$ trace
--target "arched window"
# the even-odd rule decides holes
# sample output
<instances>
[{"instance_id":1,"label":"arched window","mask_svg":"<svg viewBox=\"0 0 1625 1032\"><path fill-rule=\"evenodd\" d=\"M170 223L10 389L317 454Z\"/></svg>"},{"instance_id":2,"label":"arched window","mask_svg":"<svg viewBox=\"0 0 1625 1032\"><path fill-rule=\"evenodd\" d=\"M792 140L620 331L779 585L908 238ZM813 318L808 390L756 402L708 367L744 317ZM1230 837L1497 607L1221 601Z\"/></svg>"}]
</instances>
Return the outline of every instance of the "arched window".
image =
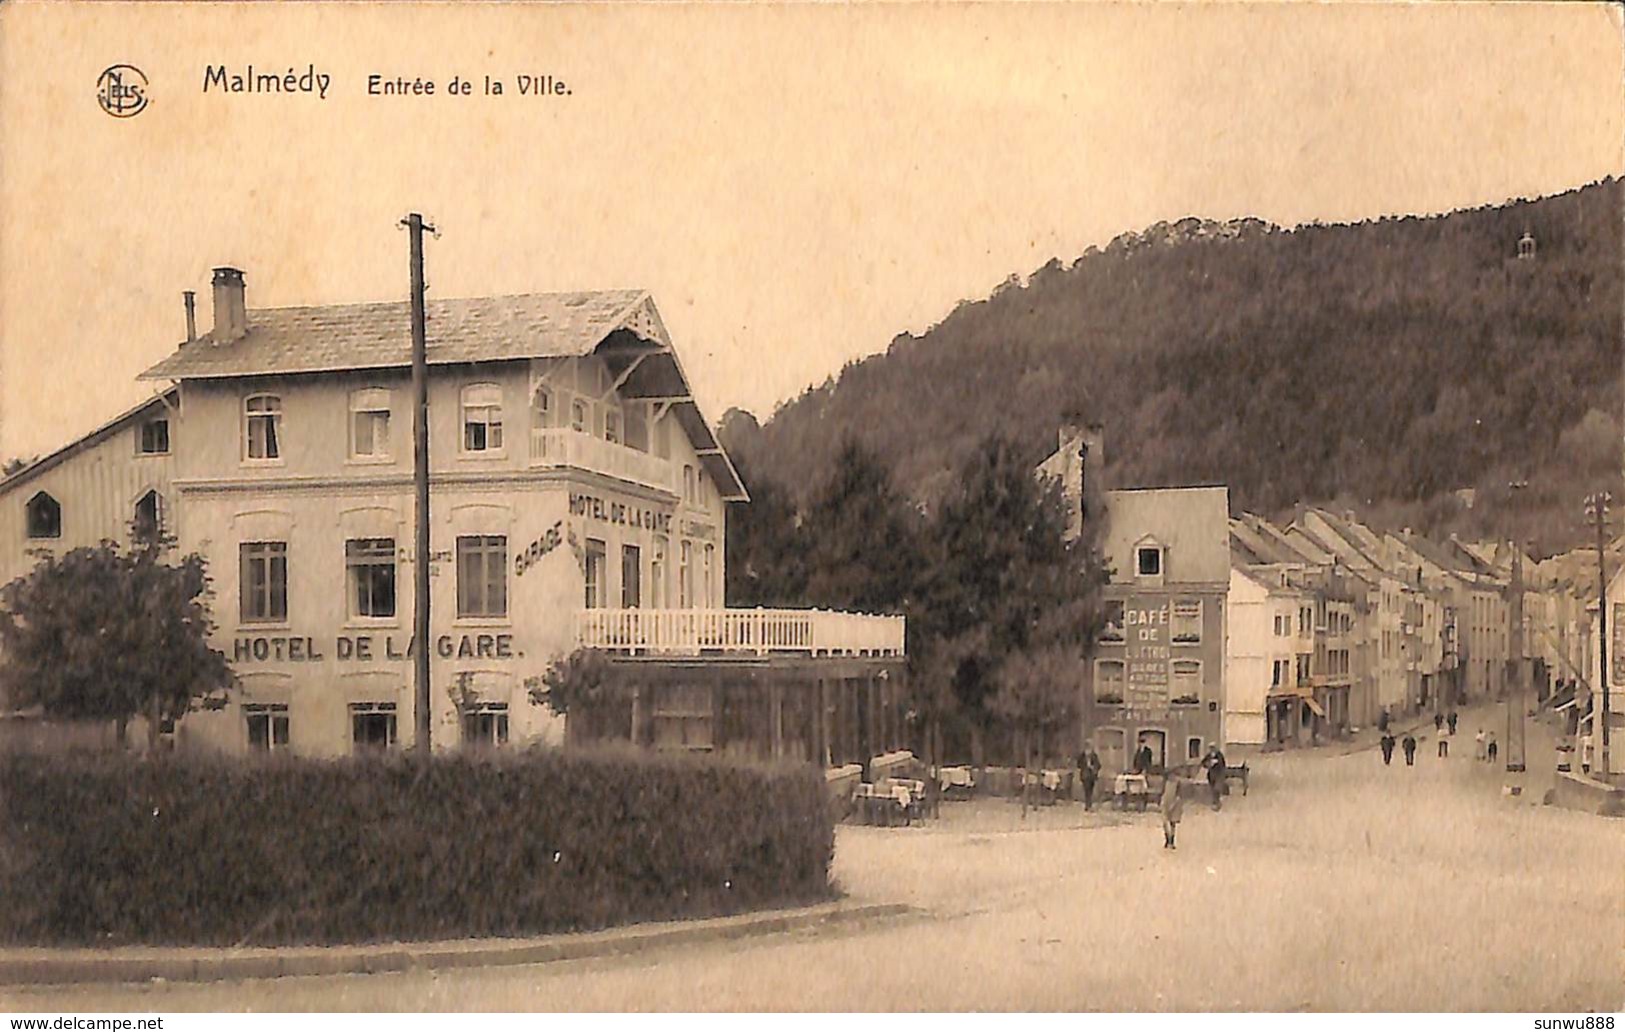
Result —
<instances>
[{"instance_id":1,"label":"arched window","mask_svg":"<svg viewBox=\"0 0 1625 1032\"><path fill-rule=\"evenodd\" d=\"M497 384L484 383L466 386L462 392L463 451L468 452L500 452L503 448L502 409L501 389Z\"/></svg>"},{"instance_id":2,"label":"arched window","mask_svg":"<svg viewBox=\"0 0 1625 1032\"><path fill-rule=\"evenodd\" d=\"M27 536L32 539L61 538L61 509L59 503L48 493L41 491L32 496L26 507L26 522Z\"/></svg>"},{"instance_id":3,"label":"arched window","mask_svg":"<svg viewBox=\"0 0 1625 1032\"><path fill-rule=\"evenodd\" d=\"M148 541L155 540L163 533L164 505L162 495L157 490L149 490L137 501L134 510L133 526L135 537L139 540Z\"/></svg>"},{"instance_id":4,"label":"arched window","mask_svg":"<svg viewBox=\"0 0 1625 1032\"><path fill-rule=\"evenodd\" d=\"M352 458L367 460L387 460L391 454L390 424L391 410L391 396L388 390L380 388L366 388L351 392L350 398L350 453Z\"/></svg>"},{"instance_id":5,"label":"arched window","mask_svg":"<svg viewBox=\"0 0 1625 1032\"><path fill-rule=\"evenodd\" d=\"M279 459L282 422L282 403L279 396L268 394L248 396L244 404L244 452L247 459L264 461Z\"/></svg>"}]
</instances>

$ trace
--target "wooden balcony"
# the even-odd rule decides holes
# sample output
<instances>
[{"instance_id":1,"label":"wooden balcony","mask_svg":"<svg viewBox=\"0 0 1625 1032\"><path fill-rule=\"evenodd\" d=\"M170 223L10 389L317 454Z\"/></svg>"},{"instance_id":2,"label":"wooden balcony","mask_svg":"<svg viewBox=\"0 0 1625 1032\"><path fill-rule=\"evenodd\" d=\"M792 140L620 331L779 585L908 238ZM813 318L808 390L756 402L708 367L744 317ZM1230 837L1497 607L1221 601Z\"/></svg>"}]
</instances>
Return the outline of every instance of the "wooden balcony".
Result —
<instances>
[{"instance_id":1,"label":"wooden balcony","mask_svg":"<svg viewBox=\"0 0 1625 1032\"><path fill-rule=\"evenodd\" d=\"M676 494L679 487L672 463L648 453L573 429L550 427L531 430L530 460L532 467L583 469Z\"/></svg>"},{"instance_id":2,"label":"wooden balcony","mask_svg":"<svg viewBox=\"0 0 1625 1032\"><path fill-rule=\"evenodd\" d=\"M576 612L574 638L577 647L658 656L717 654L762 655L787 653L811 656L904 656L904 617L815 610L759 609L590 609Z\"/></svg>"}]
</instances>

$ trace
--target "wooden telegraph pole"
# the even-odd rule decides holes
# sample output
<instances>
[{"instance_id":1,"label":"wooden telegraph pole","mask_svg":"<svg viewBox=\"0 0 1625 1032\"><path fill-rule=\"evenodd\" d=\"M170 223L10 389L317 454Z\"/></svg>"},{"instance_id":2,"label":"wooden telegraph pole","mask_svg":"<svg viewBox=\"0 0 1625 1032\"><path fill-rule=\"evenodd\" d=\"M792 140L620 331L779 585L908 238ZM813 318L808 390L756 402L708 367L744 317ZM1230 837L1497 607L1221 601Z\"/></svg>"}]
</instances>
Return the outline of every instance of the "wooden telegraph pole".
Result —
<instances>
[{"instance_id":1,"label":"wooden telegraph pole","mask_svg":"<svg viewBox=\"0 0 1625 1032\"><path fill-rule=\"evenodd\" d=\"M415 508L416 533L415 540L413 645L414 649L414 749L419 757L426 760L431 752L430 637L430 516L425 294L423 255L423 233L437 231L417 213L411 213L402 222L409 232L410 248L413 419Z\"/></svg>"}]
</instances>

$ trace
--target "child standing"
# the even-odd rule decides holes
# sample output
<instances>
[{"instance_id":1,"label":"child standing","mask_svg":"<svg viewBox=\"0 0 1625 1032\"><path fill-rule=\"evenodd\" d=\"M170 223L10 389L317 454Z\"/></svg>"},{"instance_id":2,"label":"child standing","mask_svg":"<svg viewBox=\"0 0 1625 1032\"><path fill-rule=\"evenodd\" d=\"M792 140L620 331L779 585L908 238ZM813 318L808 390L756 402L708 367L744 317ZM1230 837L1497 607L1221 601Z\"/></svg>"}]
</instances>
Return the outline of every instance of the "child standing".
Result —
<instances>
[{"instance_id":1,"label":"child standing","mask_svg":"<svg viewBox=\"0 0 1625 1032\"><path fill-rule=\"evenodd\" d=\"M1178 824L1182 817L1183 803L1179 790L1179 779L1171 774L1166 777L1160 802L1165 838L1164 849L1175 849L1175 836Z\"/></svg>"}]
</instances>

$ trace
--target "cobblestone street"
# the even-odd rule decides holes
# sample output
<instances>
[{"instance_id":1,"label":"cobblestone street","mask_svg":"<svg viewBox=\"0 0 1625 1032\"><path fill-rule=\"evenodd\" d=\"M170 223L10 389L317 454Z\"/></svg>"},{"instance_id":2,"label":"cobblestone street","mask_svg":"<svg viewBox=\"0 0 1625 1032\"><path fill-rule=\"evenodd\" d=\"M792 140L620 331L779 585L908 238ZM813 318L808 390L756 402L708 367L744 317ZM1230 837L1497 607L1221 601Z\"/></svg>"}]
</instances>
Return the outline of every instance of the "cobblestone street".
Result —
<instances>
[{"instance_id":1,"label":"cobblestone street","mask_svg":"<svg viewBox=\"0 0 1625 1032\"><path fill-rule=\"evenodd\" d=\"M1625 894L1619 890L1625 823L1538 805L1538 789L1521 802L1501 795L1502 773L1472 759L1471 732L1501 718L1486 711L1465 714L1450 760L1437 759L1431 726L1422 734L1415 767L1384 766L1374 748L1328 749L1255 758L1251 794L1231 797L1220 814L1190 805L1176 852L1163 851L1157 816L1054 806L1022 818L1019 805L995 800L948 805L941 820L918 828L841 828L836 869L842 888L857 899L905 901L925 910L922 916L833 932L784 935L612 959L514 968L220 984L81 988L0 993L0 1005L23 1010L610 1010L1167 1009L1200 1010L1617 1010L1625 1001Z\"/></svg>"}]
</instances>

